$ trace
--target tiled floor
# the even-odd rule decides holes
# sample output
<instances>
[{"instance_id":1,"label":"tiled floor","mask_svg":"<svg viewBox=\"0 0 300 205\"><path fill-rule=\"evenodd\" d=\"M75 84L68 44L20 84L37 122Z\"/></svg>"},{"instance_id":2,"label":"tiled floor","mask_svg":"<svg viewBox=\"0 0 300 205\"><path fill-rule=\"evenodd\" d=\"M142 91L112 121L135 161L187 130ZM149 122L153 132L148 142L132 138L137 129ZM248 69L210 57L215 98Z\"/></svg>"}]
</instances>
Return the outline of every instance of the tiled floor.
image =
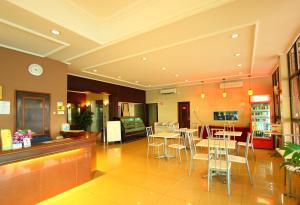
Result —
<instances>
[{"instance_id":1,"label":"tiled floor","mask_svg":"<svg viewBox=\"0 0 300 205\"><path fill-rule=\"evenodd\" d=\"M103 205L110 204L129 204L172 205L183 204L187 205L208 204L218 205L235 204L241 204L245 205L260 204L264 205L273 204L298 204L298 200L289 198L283 196L283 170L280 168L281 158L277 157L270 157L275 152L268 150L256 150L257 160L253 161L251 150L249 158L251 170L254 180L254 185L250 185L245 165L241 164L233 164L232 169L232 183L231 187L232 193L229 198L226 193L226 184L224 184L222 178L213 178L211 193L207 191L207 179L202 177L207 171L207 162L203 161L196 162L192 176L188 177L188 164L186 160L181 163L176 159L165 160L163 159L159 160L152 157L146 158L146 139L133 142L121 145L119 144L106 146L102 145L98 145L98 168L101 172L98 177L91 181L76 188L59 195L41 203L42 204L99 204ZM300 184L299 176L293 178L295 184L294 188L299 194Z\"/></svg>"}]
</instances>

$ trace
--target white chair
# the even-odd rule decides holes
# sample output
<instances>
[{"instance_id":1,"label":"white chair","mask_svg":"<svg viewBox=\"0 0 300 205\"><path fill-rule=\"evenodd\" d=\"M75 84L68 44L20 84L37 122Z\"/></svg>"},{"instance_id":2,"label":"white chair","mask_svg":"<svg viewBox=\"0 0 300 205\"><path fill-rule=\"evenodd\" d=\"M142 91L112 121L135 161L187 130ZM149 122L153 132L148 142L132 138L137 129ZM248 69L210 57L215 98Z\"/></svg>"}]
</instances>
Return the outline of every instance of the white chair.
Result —
<instances>
[{"instance_id":1,"label":"white chair","mask_svg":"<svg viewBox=\"0 0 300 205\"><path fill-rule=\"evenodd\" d=\"M162 142L156 141L158 140L153 137L152 138L153 132L152 127L146 127L146 131L148 143L147 150L147 159L149 155L150 146L151 147L153 148L153 152L154 154L154 149L157 148L158 159L160 156L160 147L162 147L164 151L164 143Z\"/></svg>"},{"instance_id":2,"label":"white chair","mask_svg":"<svg viewBox=\"0 0 300 205\"><path fill-rule=\"evenodd\" d=\"M218 128L211 128L210 133L211 133L211 137L214 138L221 138L224 136L216 136L215 134L220 131L224 131L224 129Z\"/></svg>"},{"instance_id":3,"label":"white chair","mask_svg":"<svg viewBox=\"0 0 300 205\"><path fill-rule=\"evenodd\" d=\"M186 134L186 138L188 142L188 144L190 148L190 162L189 171L189 175L190 177L191 173L194 159L195 160L208 160L208 154L197 153L197 152L194 139L192 134L193 133L189 132L184 133Z\"/></svg>"},{"instance_id":4,"label":"white chair","mask_svg":"<svg viewBox=\"0 0 300 205\"><path fill-rule=\"evenodd\" d=\"M211 132L209 126L210 125L205 125L205 127L207 134L207 138L211 136Z\"/></svg>"},{"instance_id":5,"label":"white chair","mask_svg":"<svg viewBox=\"0 0 300 205\"><path fill-rule=\"evenodd\" d=\"M201 141L203 138L203 134L205 127L204 125L201 125L199 138L198 136L193 136L194 141ZM199 129L198 126L197 129Z\"/></svg>"},{"instance_id":6,"label":"white chair","mask_svg":"<svg viewBox=\"0 0 300 205\"><path fill-rule=\"evenodd\" d=\"M212 190L211 189L212 176L215 175L220 175L218 174L226 175L227 183L227 194L230 195L231 174L231 163L228 158L228 152L227 141L229 141L225 138L213 138L209 137L208 140L208 151L209 149L208 156L208 191ZM224 155L220 155L216 154L217 153L218 153L220 149L226 153ZM214 155L213 152L210 152L214 150L215 154Z\"/></svg>"},{"instance_id":7,"label":"white chair","mask_svg":"<svg viewBox=\"0 0 300 205\"><path fill-rule=\"evenodd\" d=\"M227 131L235 131L235 129L234 124L228 123L230 124L224 124L224 130ZM235 140L235 136L233 136L233 140ZM230 140L231 138L231 136L227 136L229 137Z\"/></svg>"},{"instance_id":8,"label":"white chair","mask_svg":"<svg viewBox=\"0 0 300 205\"><path fill-rule=\"evenodd\" d=\"M183 130L181 127L180 134L175 140L175 143L168 145L168 148L174 149L176 152L176 156L177 154L178 153L180 161L181 163L181 150L185 150L186 158L187 159L188 159L187 154L187 149L186 145L185 132L186 132L184 128Z\"/></svg>"},{"instance_id":9,"label":"white chair","mask_svg":"<svg viewBox=\"0 0 300 205\"><path fill-rule=\"evenodd\" d=\"M251 147L253 155L253 159L255 160L256 158L254 149L253 140L253 134L249 134L251 135L250 141L249 139L248 147ZM240 155L240 147L245 147L246 149L247 142L238 142L237 145L237 154Z\"/></svg>"},{"instance_id":10,"label":"white chair","mask_svg":"<svg viewBox=\"0 0 300 205\"><path fill-rule=\"evenodd\" d=\"M248 160L248 156L249 144L250 140L252 137L251 133L248 133L246 143L245 151L245 155L244 157L240 156L230 155L228 157L230 162L240 163L242 164L246 164L246 166L248 173L249 180L252 185L253 183L253 182L251 174L249 165Z\"/></svg>"}]
</instances>

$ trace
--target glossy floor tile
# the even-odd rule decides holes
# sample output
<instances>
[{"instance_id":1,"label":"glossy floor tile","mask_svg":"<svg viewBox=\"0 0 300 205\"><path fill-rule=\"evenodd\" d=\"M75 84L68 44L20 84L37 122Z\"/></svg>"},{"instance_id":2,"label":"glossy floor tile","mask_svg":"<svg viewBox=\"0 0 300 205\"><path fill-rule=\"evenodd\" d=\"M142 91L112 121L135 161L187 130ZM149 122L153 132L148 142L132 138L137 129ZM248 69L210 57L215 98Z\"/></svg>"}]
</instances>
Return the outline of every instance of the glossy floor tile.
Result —
<instances>
[{"instance_id":1,"label":"glossy floor tile","mask_svg":"<svg viewBox=\"0 0 300 205\"><path fill-rule=\"evenodd\" d=\"M285 189L283 171L280 167L281 157L273 157L274 151L270 150L256 150L256 162L252 158L251 151L249 155L250 166L253 178L254 184L250 185L245 165L241 164L232 164L232 172L231 197L227 197L227 192L226 185L223 177L213 177L211 193L207 191L207 178L202 177L207 173L207 162L203 161L195 162L193 171L191 176L188 176L188 170L189 164L182 152L183 160L181 164L178 159L172 158L168 160L162 159L159 160L150 155L147 160L146 153L147 144L145 139L125 144L97 145L98 169L97 177L91 181L73 189L56 196L39 204L99 204L103 205L118 204L136 204L181 205L219 204L238 205L250 205L254 204L267 205L281 205L279 204L295 205L300 204L297 199L285 197L283 193ZM300 176L293 176L293 191L300 195Z\"/></svg>"}]
</instances>

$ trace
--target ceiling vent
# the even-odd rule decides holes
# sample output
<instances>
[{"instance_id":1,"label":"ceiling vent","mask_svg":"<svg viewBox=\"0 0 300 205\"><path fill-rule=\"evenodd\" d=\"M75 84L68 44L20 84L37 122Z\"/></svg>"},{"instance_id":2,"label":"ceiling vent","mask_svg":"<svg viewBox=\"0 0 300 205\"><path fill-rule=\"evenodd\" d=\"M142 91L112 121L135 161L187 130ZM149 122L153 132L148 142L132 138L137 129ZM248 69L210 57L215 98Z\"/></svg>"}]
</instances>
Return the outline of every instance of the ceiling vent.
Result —
<instances>
[{"instance_id":1,"label":"ceiling vent","mask_svg":"<svg viewBox=\"0 0 300 205\"><path fill-rule=\"evenodd\" d=\"M170 89L164 89L160 90L160 93L163 94L176 94L176 88L172 88Z\"/></svg>"},{"instance_id":2,"label":"ceiling vent","mask_svg":"<svg viewBox=\"0 0 300 205\"><path fill-rule=\"evenodd\" d=\"M220 83L220 89L231 88L236 88L243 87L243 81L228 81Z\"/></svg>"}]
</instances>

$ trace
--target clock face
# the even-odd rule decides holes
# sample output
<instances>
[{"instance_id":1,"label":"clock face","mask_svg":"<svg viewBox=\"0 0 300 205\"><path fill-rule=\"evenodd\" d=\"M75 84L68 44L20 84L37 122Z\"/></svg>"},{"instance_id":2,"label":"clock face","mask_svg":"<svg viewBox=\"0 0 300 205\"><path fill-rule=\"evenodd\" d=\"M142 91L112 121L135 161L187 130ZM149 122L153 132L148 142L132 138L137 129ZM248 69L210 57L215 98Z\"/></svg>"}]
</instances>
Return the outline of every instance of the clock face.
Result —
<instances>
[{"instance_id":1,"label":"clock face","mask_svg":"<svg viewBox=\"0 0 300 205\"><path fill-rule=\"evenodd\" d=\"M30 65L29 65L28 69L29 73L33 75L38 76L42 75L43 71L43 69L40 65L36 64L32 64Z\"/></svg>"}]
</instances>

